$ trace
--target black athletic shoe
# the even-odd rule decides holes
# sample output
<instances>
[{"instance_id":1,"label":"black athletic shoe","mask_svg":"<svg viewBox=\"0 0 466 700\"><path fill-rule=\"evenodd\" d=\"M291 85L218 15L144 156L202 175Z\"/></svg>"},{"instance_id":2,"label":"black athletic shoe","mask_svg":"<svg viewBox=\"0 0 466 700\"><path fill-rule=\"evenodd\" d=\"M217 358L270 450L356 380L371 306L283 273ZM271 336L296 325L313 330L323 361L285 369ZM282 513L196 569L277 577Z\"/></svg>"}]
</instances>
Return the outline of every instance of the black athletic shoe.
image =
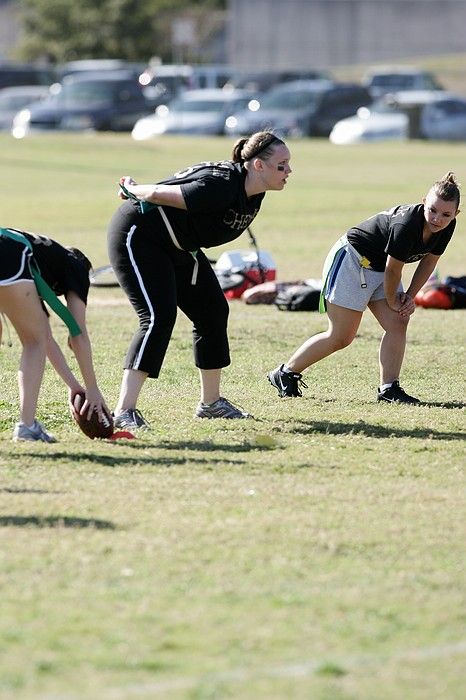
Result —
<instances>
[{"instance_id":1,"label":"black athletic shoe","mask_svg":"<svg viewBox=\"0 0 466 700\"><path fill-rule=\"evenodd\" d=\"M302 379L302 374L298 373L291 373L283 371L283 364L274 370L268 373L267 377L269 381L278 391L280 397L302 397L302 392L300 387L307 388L307 386Z\"/></svg>"},{"instance_id":2,"label":"black athletic shoe","mask_svg":"<svg viewBox=\"0 0 466 700\"><path fill-rule=\"evenodd\" d=\"M114 417L114 427L120 429L138 429L147 430L149 429L149 425L138 409L126 409L126 410Z\"/></svg>"},{"instance_id":3,"label":"black athletic shoe","mask_svg":"<svg viewBox=\"0 0 466 700\"><path fill-rule=\"evenodd\" d=\"M383 401L392 403L395 402L410 404L419 404L420 400L414 397L407 394L400 386L398 381L394 381L391 386L383 391L378 388L377 397L377 401Z\"/></svg>"}]
</instances>

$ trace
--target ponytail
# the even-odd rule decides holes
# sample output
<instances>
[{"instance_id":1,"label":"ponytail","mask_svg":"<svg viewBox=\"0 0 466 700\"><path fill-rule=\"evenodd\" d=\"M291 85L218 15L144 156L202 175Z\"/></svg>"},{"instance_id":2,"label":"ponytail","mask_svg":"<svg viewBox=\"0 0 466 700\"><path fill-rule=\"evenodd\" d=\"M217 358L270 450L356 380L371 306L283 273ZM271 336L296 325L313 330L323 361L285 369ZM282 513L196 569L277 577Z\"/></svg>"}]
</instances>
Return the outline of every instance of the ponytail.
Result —
<instances>
[{"instance_id":1,"label":"ponytail","mask_svg":"<svg viewBox=\"0 0 466 700\"><path fill-rule=\"evenodd\" d=\"M284 145L284 141L271 131L257 132L246 138L240 138L234 145L232 155L233 162L238 163L243 163L257 157L266 160L272 155L275 146L279 144Z\"/></svg>"},{"instance_id":2,"label":"ponytail","mask_svg":"<svg viewBox=\"0 0 466 700\"><path fill-rule=\"evenodd\" d=\"M432 189L439 198L445 201L454 201L459 209L460 201L460 186L453 171L449 171L438 181L433 184Z\"/></svg>"}]
</instances>

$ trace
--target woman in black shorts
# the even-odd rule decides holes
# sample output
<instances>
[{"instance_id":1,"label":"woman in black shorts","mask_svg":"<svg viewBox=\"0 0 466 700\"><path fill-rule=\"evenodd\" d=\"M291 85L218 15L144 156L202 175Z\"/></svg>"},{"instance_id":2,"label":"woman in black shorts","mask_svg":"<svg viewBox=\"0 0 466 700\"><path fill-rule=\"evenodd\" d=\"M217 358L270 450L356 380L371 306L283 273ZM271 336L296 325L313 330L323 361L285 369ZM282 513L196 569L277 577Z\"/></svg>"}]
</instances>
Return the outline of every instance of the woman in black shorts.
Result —
<instances>
[{"instance_id":1,"label":"woman in black shorts","mask_svg":"<svg viewBox=\"0 0 466 700\"><path fill-rule=\"evenodd\" d=\"M399 378L404 355L408 322L415 309L414 297L431 275L453 234L460 203L459 186L453 173L449 172L431 187L422 203L396 206L373 216L349 230L332 248L324 266L324 287L322 297L328 315L329 327L327 331L311 337L287 361L268 374L268 379L282 397L301 396L302 373L306 368L351 343L356 335L365 309L369 308L384 331L379 351L380 383L376 400L386 402L419 403L418 399L409 395L400 387ZM404 264L418 262L407 291L403 291L401 280Z\"/></svg>"},{"instance_id":2,"label":"woman in black shorts","mask_svg":"<svg viewBox=\"0 0 466 700\"><path fill-rule=\"evenodd\" d=\"M119 400L115 410L115 426L119 428L148 427L136 406L139 394L147 377L158 378L179 307L193 323L193 346L195 363L200 372L201 396L194 416L201 418L245 418L249 416L220 395L221 369L230 363L227 329L228 305L211 265L200 248L216 246L236 239L257 216L266 190L283 190L290 172L290 153L284 142L271 132L259 132L247 138L240 139L234 146L231 160L196 164L157 184L138 185L129 177L122 178L120 197L127 200L116 212L110 224L108 236L109 258L119 281L139 317L139 328L134 336L127 354Z\"/></svg>"},{"instance_id":3,"label":"woman in black shorts","mask_svg":"<svg viewBox=\"0 0 466 700\"><path fill-rule=\"evenodd\" d=\"M86 391L86 400L80 412L89 414L96 408L101 418L105 403L97 384L93 365L91 346L86 327L86 307L89 284L90 261L77 249L64 247L47 237L12 229L0 229L0 312L8 316L16 331L23 346L18 376L20 400L20 420L14 428L13 440L56 442L55 438L35 419L38 398L47 356L58 373L69 388L70 407L73 411L72 400L77 392ZM75 354L85 385L84 389L67 364L64 356L52 335L48 318L41 297L59 307L58 312L66 322L70 330L69 344ZM57 295L65 295L66 306L58 302ZM48 285L50 294L44 292L41 281Z\"/></svg>"}]
</instances>

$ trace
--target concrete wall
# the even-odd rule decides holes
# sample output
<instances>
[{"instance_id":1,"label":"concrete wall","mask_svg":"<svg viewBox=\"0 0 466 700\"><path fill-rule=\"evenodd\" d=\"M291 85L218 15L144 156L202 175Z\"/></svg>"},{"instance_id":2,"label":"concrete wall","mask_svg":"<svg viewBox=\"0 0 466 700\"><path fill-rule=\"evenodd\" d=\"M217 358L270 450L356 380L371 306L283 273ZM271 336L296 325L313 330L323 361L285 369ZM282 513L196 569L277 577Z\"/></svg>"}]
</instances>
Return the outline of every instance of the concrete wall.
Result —
<instances>
[{"instance_id":1,"label":"concrete wall","mask_svg":"<svg viewBox=\"0 0 466 700\"><path fill-rule=\"evenodd\" d=\"M11 54L15 47L19 36L20 26L18 16L18 8L17 4L6 0L0 0L0 60L5 60L11 58Z\"/></svg>"},{"instance_id":2,"label":"concrete wall","mask_svg":"<svg viewBox=\"0 0 466 700\"><path fill-rule=\"evenodd\" d=\"M228 35L228 59L235 67L252 69L306 67L320 68L370 62L392 62L397 59L440 54L466 52L466 0L229 0Z\"/></svg>"}]
</instances>

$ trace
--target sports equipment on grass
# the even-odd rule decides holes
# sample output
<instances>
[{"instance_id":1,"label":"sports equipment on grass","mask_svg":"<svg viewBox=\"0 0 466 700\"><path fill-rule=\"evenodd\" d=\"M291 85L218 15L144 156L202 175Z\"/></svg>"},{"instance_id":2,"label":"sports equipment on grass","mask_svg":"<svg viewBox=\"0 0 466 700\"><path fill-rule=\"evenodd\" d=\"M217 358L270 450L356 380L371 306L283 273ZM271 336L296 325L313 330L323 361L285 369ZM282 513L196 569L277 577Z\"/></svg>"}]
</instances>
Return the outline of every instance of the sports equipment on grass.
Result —
<instances>
[{"instance_id":1,"label":"sports equipment on grass","mask_svg":"<svg viewBox=\"0 0 466 700\"><path fill-rule=\"evenodd\" d=\"M132 440L130 439L135 439L135 435L132 433L128 431L115 431L110 437L111 440L127 439Z\"/></svg>"},{"instance_id":2,"label":"sports equipment on grass","mask_svg":"<svg viewBox=\"0 0 466 700\"><path fill-rule=\"evenodd\" d=\"M295 373L285 372L283 369L284 365L282 365L273 370L266 375L269 381L278 391L280 397L302 397L302 392L300 387L307 388L307 386L302 379L302 375L299 373Z\"/></svg>"},{"instance_id":3,"label":"sports equipment on grass","mask_svg":"<svg viewBox=\"0 0 466 700\"><path fill-rule=\"evenodd\" d=\"M91 286L97 287L112 288L119 287L119 284L115 274L113 268L110 264L108 264L96 268L91 270L89 274L89 278Z\"/></svg>"},{"instance_id":4,"label":"sports equipment on grass","mask_svg":"<svg viewBox=\"0 0 466 700\"><path fill-rule=\"evenodd\" d=\"M274 280L276 276L276 266L271 254L266 251L259 251L235 250L222 253L213 267L220 285L227 299L239 299L246 290L261 283Z\"/></svg>"},{"instance_id":5,"label":"sports equipment on grass","mask_svg":"<svg viewBox=\"0 0 466 700\"><path fill-rule=\"evenodd\" d=\"M113 418L103 407L103 420L99 421L98 412L94 409L89 420L87 417L87 411L81 416L80 411L86 399L85 394L81 392L75 395L73 399L73 406L75 410L74 417L78 425L84 434L91 439L99 438L100 439L106 439L111 437L114 431Z\"/></svg>"},{"instance_id":6,"label":"sports equipment on grass","mask_svg":"<svg viewBox=\"0 0 466 700\"><path fill-rule=\"evenodd\" d=\"M417 293L414 300L416 304L425 308L451 309L453 305L452 296L450 291L446 285L431 286L430 288L422 289Z\"/></svg>"}]
</instances>

